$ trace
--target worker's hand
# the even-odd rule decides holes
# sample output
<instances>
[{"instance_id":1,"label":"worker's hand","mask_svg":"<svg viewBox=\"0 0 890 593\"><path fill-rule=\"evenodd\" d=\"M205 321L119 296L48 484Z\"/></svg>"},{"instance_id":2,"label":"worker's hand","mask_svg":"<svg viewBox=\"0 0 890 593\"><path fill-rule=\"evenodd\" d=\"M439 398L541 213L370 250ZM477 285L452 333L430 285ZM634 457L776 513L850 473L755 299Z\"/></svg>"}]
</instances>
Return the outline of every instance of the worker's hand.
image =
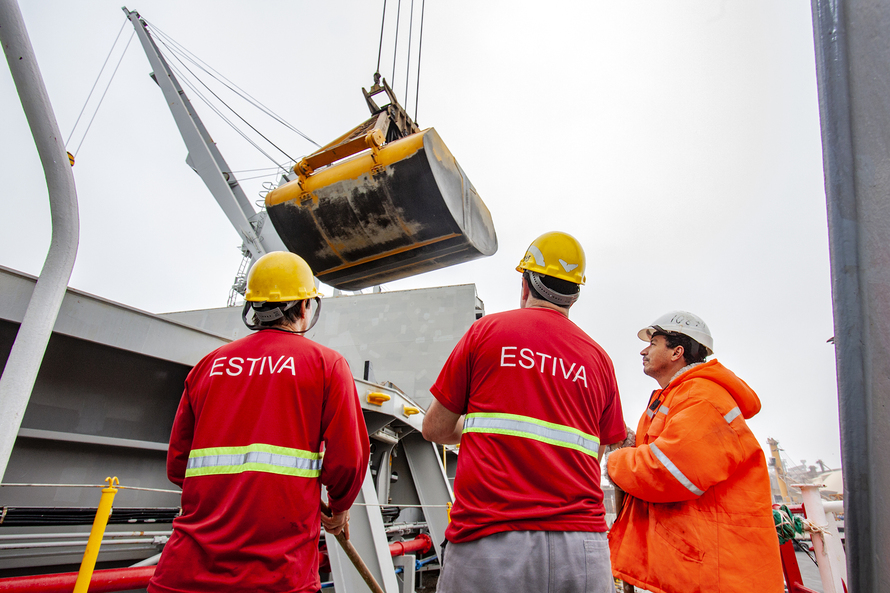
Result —
<instances>
[{"instance_id":1,"label":"worker's hand","mask_svg":"<svg viewBox=\"0 0 890 593\"><path fill-rule=\"evenodd\" d=\"M348 510L330 515L322 513L321 518L322 524L326 532L330 533L335 536L343 532L347 541L349 538L349 530L348 526L349 512Z\"/></svg>"},{"instance_id":2,"label":"worker's hand","mask_svg":"<svg viewBox=\"0 0 890 593\"><path fill-rule=\"evenodd\" d=\"M634 447L636 438L635 432L631 428L626 426L626 430L627 434L626 438L622 442L615 444L611 445L611 449L614 450L627 447Z\"/></svg>"}]
</instances>

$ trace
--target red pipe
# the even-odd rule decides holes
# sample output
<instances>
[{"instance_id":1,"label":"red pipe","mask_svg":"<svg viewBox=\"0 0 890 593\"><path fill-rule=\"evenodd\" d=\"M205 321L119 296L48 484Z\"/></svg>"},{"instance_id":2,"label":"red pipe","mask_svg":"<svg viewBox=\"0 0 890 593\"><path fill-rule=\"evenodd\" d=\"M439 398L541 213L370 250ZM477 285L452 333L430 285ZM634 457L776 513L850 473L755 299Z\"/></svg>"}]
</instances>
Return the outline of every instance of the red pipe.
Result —
<instances>
[{"instance_id":1,"label":"red pipe","mask_svg":"<svg viewBox=\"0 0 890 593\"><path fill-rule=\"evenodd\" d=\"M89 588L90 593L108 593L133 589L145 589L157 566L99 570L93 573ZM0 580L0 592L31 593L71 593L77 580L78 572L6 578Z\"/></svg>"},{"instance_id":2,"label":"red pipe","mask_svg":"<svg viewBox=\"0 0 890 593\"><path fill-rule=\"evenodd\" d=\"M419 534L415 539L403 542L394 542L389 545L390 552L393 557L400 556L414 552L425 553L432 549L433 543L430 537L426 534Z\"/></svg>"}]
</instances>

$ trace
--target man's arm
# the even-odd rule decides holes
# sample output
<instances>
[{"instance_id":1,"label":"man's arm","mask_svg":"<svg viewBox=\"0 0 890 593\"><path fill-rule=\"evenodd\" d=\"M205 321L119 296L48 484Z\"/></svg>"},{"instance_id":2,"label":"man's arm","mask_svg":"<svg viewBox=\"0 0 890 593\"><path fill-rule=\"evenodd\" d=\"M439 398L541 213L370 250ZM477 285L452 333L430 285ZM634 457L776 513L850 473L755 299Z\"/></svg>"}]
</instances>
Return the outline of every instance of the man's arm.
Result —
<instances>
[{"instance_id":1,"label":"man's arm","mask_svg":"<svg viewBox=\"0 0 890 593\"><path fill-rule=\"evenodd\" d=\"M432 403L424 416L422 428L424 439L441 444L460 444L464 421L463 416L450 411L437 400L433 399Z\"/></svg>"},{"instance_id":2,"label":"man's arm","mask_svg":"<svg viewBox=\"0 0 890 593\"><path fill-rule=\"evenodd\" d=\"M168 479L177 486L182 487L184 480L193 439L196 420L189 400L188 389L188 381L186 385L177 410L171 432L167 456L167 469Z\"/></svg>"},{"instance_id":3,"label":"man's arm","mask_svg":"<svg viewBox=\"0 0 890 593\"><path fill-rule=\"evenodd\" d=\"M325 443L325 451L321 474L321 482L327 487L330 509L335 517L339 516L345 521L345 513L352 505L360 490L368 470L369 450L369 440L353 378L345 358L340 358L332 365L330 374L326 379L325 403L322 413L322 438Z\"/></svg>"},{"instance_id":4,"label":"man's arm","mask_svg":"<svg viewBox=\"0 0 890 593\"><path fill-rule=\"evenodd\" d=\"M648 502L667 503L693 499L701 495L712 486L727 479L736 469L744 456L744 449L737 434L711 403L701 400L691 400L672 408L662 433L652 442L632 448L619 449L609 454L607 464L608 474L613 483L632 496Z\"/></svg>"}]
</instances>

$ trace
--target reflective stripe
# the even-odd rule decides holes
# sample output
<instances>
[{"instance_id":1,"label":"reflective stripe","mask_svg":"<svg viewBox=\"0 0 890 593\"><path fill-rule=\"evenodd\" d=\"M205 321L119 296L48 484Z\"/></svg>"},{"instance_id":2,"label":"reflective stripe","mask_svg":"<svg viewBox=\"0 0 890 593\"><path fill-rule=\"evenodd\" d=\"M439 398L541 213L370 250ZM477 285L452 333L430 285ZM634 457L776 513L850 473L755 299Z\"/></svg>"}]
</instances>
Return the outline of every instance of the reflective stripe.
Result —
<instances>
[{"instance_id":1,"label":"reflective stripe","mask_svg":"<svg viewBox=\"0 0 890 593\"><path fill-rule=\"evenodd\" d=\"M234 474L250 471L314 478L320 476L322 464L322 454L307 451L263 444L254 444L241 447L220 447L191 450L185 476L190 477L209 475Z\"/></svg>"},{"instance_id":2,"label":"reflective stripe","mask_svg":"<svg viewBox=\"0 0 890 593\"><path fill-rule=\"evenodd\" d=\"M740 408L736 407L723 417L727 423L731 423L735 418L741 415Z\"/></svg>"},{"instance_id":3,"label":"reflective stripe","mask_svg":"<svg viewBox=\"0 0 890 593\"><path fill-rule=\"evenodd\" d=\"M510 414L484 413L471 413L466 416L463 433L482 433L507 435L530 439L549 444L573 449L598 459L599 438L594 435L590 435L571 427L543 421L532 417Z\"/></svg>"},{"instance_id":4,"label":"reflective stripe","mask_svg":"<svg viewBox=\"0 0 890 593\"><path fill-rule=\"evenodd\" d=\"M694 494L701 496L704 492L695 486L676 466L657 446L654 442L648 445L656 457L681 484Z\"/></svg>"},{"instance_id":5,"label":"reflective stripe","mask_svg":"<svg viewBox=\"0 0 890 593\"><path fill-rule=\"evenodd\" d=\"M661 413L666 415L669 413L669 409L667 406L661 405L658 410L657 413ZM656 412L651 411L653 410L647 408L646 413L649 418L653 418L656 413Z\"/></svg>"}]
</instances>

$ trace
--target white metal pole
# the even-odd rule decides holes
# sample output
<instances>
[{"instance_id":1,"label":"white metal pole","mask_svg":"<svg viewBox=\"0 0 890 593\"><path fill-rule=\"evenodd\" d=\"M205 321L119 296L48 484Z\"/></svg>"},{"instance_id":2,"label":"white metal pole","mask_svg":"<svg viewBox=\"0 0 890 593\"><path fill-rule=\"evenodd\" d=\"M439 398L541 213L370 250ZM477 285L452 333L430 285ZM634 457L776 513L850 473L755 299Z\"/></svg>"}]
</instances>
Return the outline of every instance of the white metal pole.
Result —
<instances>
[{"instance_id":1,"label":"white metal pole","mask_svg":"<svg viewBox=\"0 0 890 593\"><path fill-rule=\"evenodd\" d=\"M11 453L74 265L79 239L79 222L76 192L72 171L54 114L18 4L15 0L0 0L0 40L44 169L49 193L52 224L52 240L47 256L0 380L0 479L5 474Z\"/></svg>"},{"instance_id":2,"label":"white metal pole","mask_svg":"<svg viewBox=\"0 0 890 593\"><path fill-rule=\"evenodd\" d=\"M823 587L825 593L844 593L846 589L843 584L846 580L846 559L837 529L834 521L829 521L826 516L818 485L802 485L793 485L801 490L807 519L818 527L824 528L826 533L812 533L811 537Z\"/></svg>"}]
</instances>

